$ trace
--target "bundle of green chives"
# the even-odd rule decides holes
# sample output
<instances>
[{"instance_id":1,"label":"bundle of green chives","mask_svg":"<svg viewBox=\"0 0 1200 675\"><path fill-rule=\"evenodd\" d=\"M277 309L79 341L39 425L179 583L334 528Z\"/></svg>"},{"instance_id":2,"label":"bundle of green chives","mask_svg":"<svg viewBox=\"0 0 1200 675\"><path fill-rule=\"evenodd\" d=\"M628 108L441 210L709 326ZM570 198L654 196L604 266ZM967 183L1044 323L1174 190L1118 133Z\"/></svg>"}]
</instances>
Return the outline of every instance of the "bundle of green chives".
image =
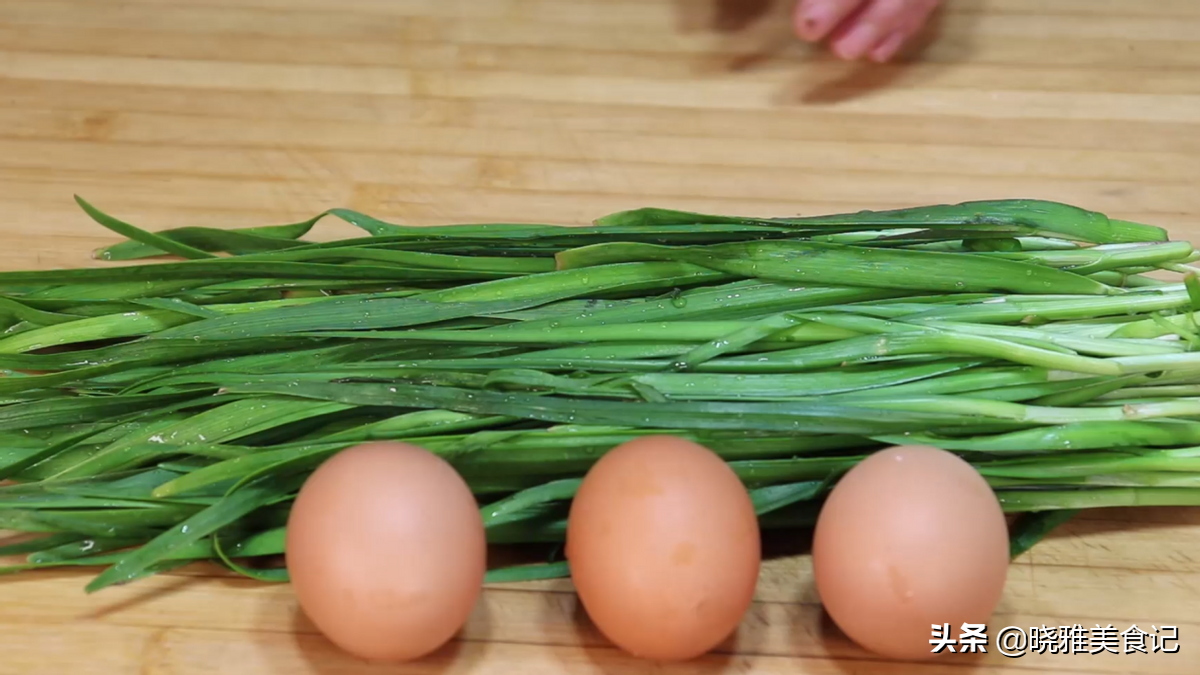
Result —
<instances>
[{"instance_id":1,"label":"bundle of green chives","mask_svg":"<svg viewBox=\"0 0 1200 675\"><path fill-rule=\"evenodd\" d=\"M500 223L407 228L339 208L302 223L235 230L197 226L150 233L77 201L92 219L127 239L98 255L125 264L67 270L0 273L0 480L0 528L36 535L0 548L0 555L25 555L8 573L58 566L102 566L90 592L198 561L217 561L254 579L285 581L286 569L257 563L282 553L288 505L310 471L339 450L370 440L407 440L448 458L478 495L490 540L498 544L561 542L569 503L583 473L609 448L643 434L670 434L693 439L720 454L746 482L765 528L810 526L827 491L861 458L886 445L919 442L960 453L990 481L1007 512L1022 515L1012 537L1016 555L1081 508L1200 504L1200 287L1192 275L1198 252L1159 229L1068 205L1034 200L1005 200L798 218L753 218L646 209L611 214L586 227ZM365 230L362 238L310 243L302 238L329 215ZM566 575L564 562L493 569L492 582Z\"/></svg>"}]
</instances>

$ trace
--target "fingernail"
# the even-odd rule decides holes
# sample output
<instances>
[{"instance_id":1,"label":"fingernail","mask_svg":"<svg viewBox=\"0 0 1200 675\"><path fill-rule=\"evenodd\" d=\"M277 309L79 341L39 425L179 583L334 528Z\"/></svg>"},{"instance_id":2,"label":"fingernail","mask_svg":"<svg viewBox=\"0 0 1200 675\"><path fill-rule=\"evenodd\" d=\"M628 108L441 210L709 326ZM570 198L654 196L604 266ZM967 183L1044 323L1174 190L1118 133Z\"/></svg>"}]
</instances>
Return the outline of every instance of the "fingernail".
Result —
<instances>
[{"instance_id":1,"label":"fingernail","mask_svg":"<svg viewBox=\"0 0 1200 675\"><path fill-rule=\"evenodd\" d=\"M817 41L823 39L832 30L835 18L829 7L825 3L815 2L806 2L801 4L797 12L796 29L801 38L810 41Z\"/></svg>"},{"instance_id":2,"label":"fingernail","mask_svg":"<svg viewBox=\"0 0 1200 675\"><path fill-rule=\"evenodd\" d=\"M848 60L854 60L862 57L875 43L879 36L879 29L873 23L860 23L852 28L845 36L838 40L834 47L835 52L842 58Z\"/></svg>"},{"instance_id":3,"label":"fingernail","mask_svg":"<svg viewBox=\"0 0 1200 675\"><path fill-rule=\"evenodd\" d=\"M905 35L901 32L893 32L873 49L870 54L872 60L880 63L888 61L893 58L903 45L905 40Z\"/></svg>"}]
</instances>

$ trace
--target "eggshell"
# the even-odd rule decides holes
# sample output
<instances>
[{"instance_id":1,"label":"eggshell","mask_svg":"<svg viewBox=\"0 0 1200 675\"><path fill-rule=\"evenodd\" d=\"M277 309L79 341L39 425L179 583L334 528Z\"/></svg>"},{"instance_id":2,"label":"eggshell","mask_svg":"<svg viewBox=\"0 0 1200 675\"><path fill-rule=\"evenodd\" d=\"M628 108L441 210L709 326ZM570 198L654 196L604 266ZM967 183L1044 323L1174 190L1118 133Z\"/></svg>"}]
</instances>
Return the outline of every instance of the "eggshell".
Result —
<instances>
[{"instance_id":1,"label":"eggshell","mask_svg":"<svg viewBox=\"0 0 1200 675\"><path fill-rule=\"evenodd\" d=\"M351 654L371 661L406 661L426 655L450 640L463 627L481 593L486 567L486 540L481 514L467 484L446 461L420 448L400 443L372 443L341 451L319 467L303 485L290 512L286 542L287 565L293 590L305 614L329 640Z\"/></svg>"},{"instance_id":2,"label":"eggshell","mask_svg":"<svg viewBox=\"0 0 1200 675\"><path fill-rule=\"evenodd\" d=\"M862 461L839 480L819 514L813 544L814 575L818 593L830 617L848 637L869 651L898 660L922 660L938 656L932 652L932 625L950 624L950 638L958 638L962 623L987 624L1002 596L1009 562L1008 526L1000 504L988 484L972 466L952 453L929 447L905 446L880 451Z\"/></svg>"},{"instance_id":3,"label":"eggshell","mask_svg":"<svg viewBox=\"0 0 1200 675\"><path fill-rule=\"evenodd\" d=\"M684 661L711 651L735 631L752 601L761 562L760 532L754 508L747 491L735 473L713 451L684 439L657 435L636 439L607 452L585 476L569 512L566 551L575 587L588 616L609 640L634 656L659 661Z\"/></svg>"}]
</instances>

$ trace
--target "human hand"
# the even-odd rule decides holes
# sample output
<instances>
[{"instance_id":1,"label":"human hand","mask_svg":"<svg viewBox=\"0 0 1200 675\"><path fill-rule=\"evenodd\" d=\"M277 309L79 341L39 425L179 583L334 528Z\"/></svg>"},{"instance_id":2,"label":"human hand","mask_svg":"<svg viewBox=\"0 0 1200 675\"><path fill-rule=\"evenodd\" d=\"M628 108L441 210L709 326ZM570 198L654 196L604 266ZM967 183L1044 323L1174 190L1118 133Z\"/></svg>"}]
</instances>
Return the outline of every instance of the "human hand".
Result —
<instances>
[{"instance_id":1,"label":"human hand","mask_svg":"<svg viewBox=\"0 0 1200 675\"><path fill-rule=\"evenodd\" d=\"M923 27L940 0L799 0L794 15L795 31L800 38L814 43L827 39L834 54L845 60L857 60L865 57L876 62L887 62Z\"/></svg>"}]
</instances>

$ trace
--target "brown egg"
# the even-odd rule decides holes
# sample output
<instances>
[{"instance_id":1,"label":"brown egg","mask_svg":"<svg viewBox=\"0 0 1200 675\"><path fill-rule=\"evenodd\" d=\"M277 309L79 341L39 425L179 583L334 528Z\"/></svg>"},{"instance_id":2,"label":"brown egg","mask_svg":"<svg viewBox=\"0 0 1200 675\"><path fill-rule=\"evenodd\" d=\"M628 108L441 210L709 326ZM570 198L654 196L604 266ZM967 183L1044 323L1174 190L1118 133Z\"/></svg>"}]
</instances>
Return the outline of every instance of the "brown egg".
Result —
<instances>
[{"instance_id":1,"label":"brown egg","mask_svg":"<svg viewBox=\"0 0 1200 675\"><path fill-rule=\"evenodd\" d=\"M664 436L647 436L626 443L606 453L586 475L569 513L566 550L575 587L589 617L609 640L634 656L659 661L687 660L712 650L735 631L752 601L761 562L761 543L755 510L747 491L735 473L713 452L688 440Z\"/></svg>"},{"instance_id":2,"label":"brown egg","mask_svg":"<svg viewBox=\"0 0 1200 675\"><path fill-rule=\"evenodd\" d=\"M934 448L909 446L890 448L868 457L840 479L819 514L813 542L814 575L818 592L830 617L847 636L864 648L887 657L904 660L934 659L932 625L950 624L949 638L958 639L963 623L987 624L1001 598L1010 559L1006 520L998 500L982 476L965 461L951 453Z\"/></svg>"},{"instance_id":3,"label":"brown egg","mask_svg":"<svg viewBox=\"0 0 1200 675\"><path fill-rule=\"evenodd\" d=\"M462 628L478 599L486 570L486 540L481 514L466 483L446 461L420 448L400 443L371 443L344 450L320 466L301 488L289 516L286 545L287 566L292 586L304 613L328 639L352 655L372 661L407 661L437 650Z\"/></svg>"}]
</instances>

